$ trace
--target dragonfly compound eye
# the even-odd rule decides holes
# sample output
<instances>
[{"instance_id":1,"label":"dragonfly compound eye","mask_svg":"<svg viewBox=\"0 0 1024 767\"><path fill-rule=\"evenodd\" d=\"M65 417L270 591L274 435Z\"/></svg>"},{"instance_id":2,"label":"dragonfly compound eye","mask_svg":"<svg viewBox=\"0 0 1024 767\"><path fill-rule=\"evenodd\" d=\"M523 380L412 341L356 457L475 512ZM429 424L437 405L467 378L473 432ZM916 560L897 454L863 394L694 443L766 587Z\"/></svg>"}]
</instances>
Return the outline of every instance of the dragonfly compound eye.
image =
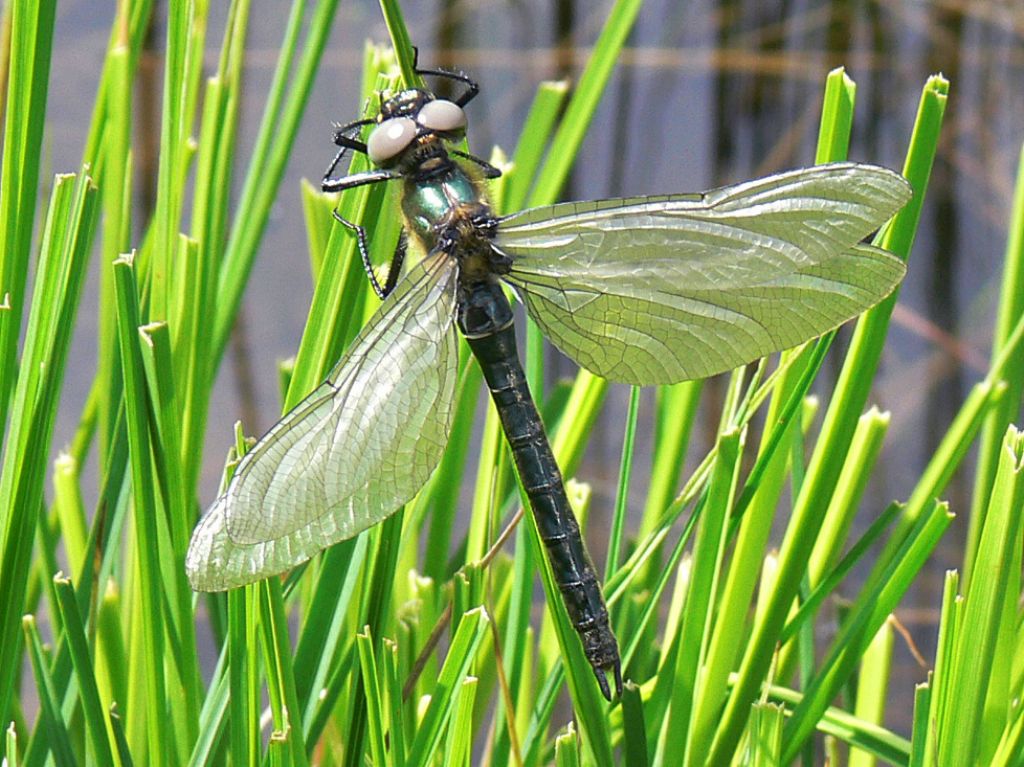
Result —
<instances>
[{"instance_id":1,"label":"dragonfly compound eye","mask_svg":"<svg viewBox=\"0 0 1024 767\"><path fill-rule=\"evenodd\" d=\"M465 114L462 108L453 102L442 99L438 99L427 103L421 108L417 115L417 122L423 127L433 131L446 132L452 132L464 129L467 123Z\"/></svg>"},{"instance_id":2,"label":"dragonfly compound eye","mask_svg":"<svg viewBox=\"0 0 1024 767\"><path fill-rule=\"evenodd\" d=\"M393 159L408 147L417 135L417 125L412 119L405 117L383 120L371 133L367 142L367 153L372 162L379 165L387 162Z\"/></svg>"}]
</instances>

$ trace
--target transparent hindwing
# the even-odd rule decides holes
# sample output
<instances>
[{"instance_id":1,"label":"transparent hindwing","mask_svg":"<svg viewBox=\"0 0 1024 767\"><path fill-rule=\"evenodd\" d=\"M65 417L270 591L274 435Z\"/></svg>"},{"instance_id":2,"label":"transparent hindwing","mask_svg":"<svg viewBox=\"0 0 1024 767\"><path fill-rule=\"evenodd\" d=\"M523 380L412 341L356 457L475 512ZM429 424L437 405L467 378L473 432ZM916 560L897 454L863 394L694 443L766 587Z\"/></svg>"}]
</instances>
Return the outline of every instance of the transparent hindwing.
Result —
<instances>
[{"instance_id":1,"label":"transparent hindwing","mask_svg":"<svg viewBox=\"0 0 1024 767\"><path fill-rule=\"evenodd\" d=\"M506 277L544 332L563 352L594 373L610 379L640 385L662 384L709 376L814 338L859 314L886 297L904 277L905 265L891 253L859 242L882 225L910 199L911 189L900 175L878 166L839 163L789 172L700 194L568 203L525 211L502 220L494 246L511 258L511 271Z\"/></svg>"},{"instance_id":2,"label":"transparent hindwing","mask_svg":"<svg viewBox=\"0 0 1024 767\"><path fill-rule=\"evenodd\" d=\"M277 423L244 457L227 489L203 517L193 535L185 563L190 581L196 590L222 590L290 569L335 542L348 538L386 518L418 492L439 463L449 436L457 368L457 340L454 323L457 265L446 255L431 256L409 272L361 332L327 380Z\"/></svg>"}]
</instances>

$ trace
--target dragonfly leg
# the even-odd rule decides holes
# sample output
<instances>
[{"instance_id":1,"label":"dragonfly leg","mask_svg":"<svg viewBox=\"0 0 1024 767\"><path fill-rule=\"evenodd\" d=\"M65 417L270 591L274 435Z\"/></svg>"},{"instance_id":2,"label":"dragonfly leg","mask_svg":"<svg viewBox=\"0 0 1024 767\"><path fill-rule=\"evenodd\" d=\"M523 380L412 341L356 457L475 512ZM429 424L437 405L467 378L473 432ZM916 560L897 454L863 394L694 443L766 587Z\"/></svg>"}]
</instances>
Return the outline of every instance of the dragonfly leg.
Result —
<instances>
[{"instance_id":1,"label":"dragonfly leg","mask_svg":"<svg viewBox=\"0 0 1024 767\"><path fill-rule=\"evenodd\" d=\"M406 230L402 229L397 245L389 266L386 282L383 289L383 298L390 294L396 285L401 273L407 250L408 239Z\"/></svg>"},{"instance_id":2,"label":"dragonfly leg","mask_svg":"<svg viewBox=\"0 0 1024 767\"><path fill-rule=\"evenodd\" d=\"M322 183L322 191L327 192L339 192L349 189L399 178L399 174L389 170L379 169L356 174L338 179L330 178L337 160L328 169ZM365 228L344 218L335 208L333 215L337 221L355 233L357 237L357 244L363 264L373 288L378 297L383 300L390 291L381 285L375 274L370 257Z\"/></svg>"},{"instance_id":3,"label":"dragonfly leg","mask_svg":"<svg viewBox=\"0 0 1024 767\"><path fill-rule=\"evenodd\" d=\"M450 153L470 161L474 163L482 169L485 178L490 179L498 178L502 175L502 171L486 161L470 153L452 149Z\"/></svg>"},{"instance_id":4,"label":"dragonfly leg","mask_svg":"<svg viewBox=\"0 0 1024 767\"><path fill-rule=\"evenodd\" d=\"M381 169L376 169L338 178L332 178L326 173L323 179L321 187L323 192L335 193L362 186L401 178L401 174L391 170Z\"/></svg>"},{"instance_id":5,"label":"dragonfly leg","mask_svg":"<svg viewBox=\"0 0 1024 767\"><path fill-rule=\"evenodd\" d=\"M428 75L450 79L460 83L466 86L466 91L457 98L453 99L454 103L461 107L465 106L468 103L479 93L479 87L478 83L462 72L453 72L441 69L423 69L419 68L418 61L419 52L418 47L413 46L414 55L413 68L417 75Z\"/></svg>"},{"instance_id":6,"label":"dragonfly leg","mask_svg":"<svg viewBox=\"0 0 1024 767\"><path fill-rule=\"evenodd\" d=\"M334 136L334 143L341 148L324 174L324 184L332 180L332 176L348 149L366 154L366 144L357 138L359 131L362 127L377 122L372 118L365 118L337 127Z\"/></svg>"},{"instance_id":7,"label":"dragonfly leg","mask_svg":"<svg viewBox=\"0 0 1024 767\"><path fill-rule=\"evenodd\" d=\"M354 232L357 238L357 246L365 272L375 293L380 300L384 300L391 289L381 285L376 275L370 257L365 227L345 219L334 209L333 218L344 226ZM391 282L391 275L389 274L387 282Z\"/></svg>"}]
</instances>

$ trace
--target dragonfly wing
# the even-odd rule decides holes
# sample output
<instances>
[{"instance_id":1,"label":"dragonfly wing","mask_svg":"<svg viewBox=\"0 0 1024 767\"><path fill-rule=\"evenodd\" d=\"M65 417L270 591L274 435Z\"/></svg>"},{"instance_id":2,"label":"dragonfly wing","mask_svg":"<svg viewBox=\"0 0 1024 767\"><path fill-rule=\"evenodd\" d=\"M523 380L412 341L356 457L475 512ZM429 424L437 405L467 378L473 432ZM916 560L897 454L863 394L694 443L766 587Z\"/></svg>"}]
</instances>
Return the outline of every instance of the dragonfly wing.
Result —
<instances>
[{"instance_id":1,"label":"dragonfly wing","mask_svg":"<svg viewBox=\"0 0 1024 767\"><path fill-rule=\"evenodd\" d=\"M872 306L890 293L904 276L904 263L887 252L857 243L888 220L910 197L910 187L897 173L875 166L842 163L789 172L698 195L681 195L563 204L523 212L502 220L494 247L511 258L511 272L504 277L516 289L533 318L560 349L590 371L613 380L643 385L668 383L716 374L820 335Z\"/></svg>"},{"instance_id":2,"label":"dragonfly wing","mask_svg":"<svg viewBox=\"0 0 1024 767\"><path fill-rule=\"evenodd\" d=\"M457 266L447 255L432 256L413 269L374 315L324 383L277 423L244 457L226 491L200 521L190 543L186 565L193 589L222 591L296 566L331 544L350 537L384 519L417 493L440 461L450 430L457 365L457 340L453 323Z\"/></svg>"}]
</instances>

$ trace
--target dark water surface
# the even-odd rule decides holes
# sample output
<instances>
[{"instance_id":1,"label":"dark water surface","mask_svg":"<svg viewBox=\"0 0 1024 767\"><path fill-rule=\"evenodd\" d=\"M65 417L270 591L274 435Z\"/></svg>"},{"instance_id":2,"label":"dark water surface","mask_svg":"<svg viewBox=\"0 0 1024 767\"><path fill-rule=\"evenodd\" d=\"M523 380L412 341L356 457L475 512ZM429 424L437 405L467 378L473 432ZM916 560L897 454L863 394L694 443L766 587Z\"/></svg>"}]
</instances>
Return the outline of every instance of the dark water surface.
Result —
<instances>
[{"instance_id":1,"label":"dark water surface","mask_svg":"<svg viewBox=\"0 0 1024 767\"><path fill-rule=\"evenodd\" d=\"M971 386L984 375L990 347L1013 181L1024 128L1024 5L998 2L677 2L656 0L646 3L584 144L564 199L694 191L812 163L824 80L829 69L843 64L859 87L850 158L901 167L922 86L929 75L940 71L952 80L945 127L909 270L872 401L893 414L886 449L862 507L864 525L893 498L905 499ZM279 411L275 364L296 350L312 293L299 191L300 178L318 180L332 155L331 123L356 117L363 41L387 39L378 6L365 1L344 3L246 294L240 329L223 367L210 412L202 501L212 501L234 420L244 419L248 433L262 433ZM610 3L470 0L452 3L406 2L409 26L425 64L462 68L481 81L481 96L469 106L471 146L485 156L493 143L511 151L539 81L579 75ZM50 138L55 172L77 169L108 35L112 5L81 0L61 4L50 106ZM898 613L927 657L932 659L943 570L960 566L974 457L946 494L958 519ZM251 151L288 7L279 0L254 0L239 148L243 158ZM613 504L628 390L614 386L579 476L595 487L592 540L596 546ZM69 441L94 372L97 282L94 274L87 288L68 374L66 398L54 445ZM137 156L137 213L152 203L159 132L161 74L155 53L143 64L143 84L137 89L136 135L150 150ZM897 641L889 724L907 732L914 684L925 678L905 645ZM642 477L649 460L651 397L644 396L635 471ZM703 457L716 424L703 415L690 455L691 464ZM549 357L551 374L572 375L573 365L552 350ZM213 19L208 39L218 46L224 19ZM644 488L634 486L630 508L640 514ZM827 393L838 363L820 379L818 391ZM164 46L162 19L151 38L157 52Z\"/></svg>"}]
</instances>

